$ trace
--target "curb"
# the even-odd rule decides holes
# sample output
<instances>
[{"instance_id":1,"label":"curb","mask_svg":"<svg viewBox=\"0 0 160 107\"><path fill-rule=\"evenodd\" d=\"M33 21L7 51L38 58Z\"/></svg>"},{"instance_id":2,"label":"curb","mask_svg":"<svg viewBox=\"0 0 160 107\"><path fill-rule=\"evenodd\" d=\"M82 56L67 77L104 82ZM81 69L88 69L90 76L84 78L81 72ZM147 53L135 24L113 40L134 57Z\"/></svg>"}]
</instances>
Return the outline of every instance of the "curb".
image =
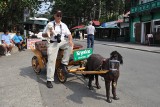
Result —
<instances>
[{"instance_id":1,"label":"curb","mask_svg":"<svg viewBox=\"0 0 160 107\"><path fill-rule=\"evenodd\" d=\"M138 50L148 52L156 53L160 54L160 52L147 50L135 48L128 47L115 45L103 44L101 45L104 45L111 46L124 48L135 50Z\"/></svg>"}]
</instances>

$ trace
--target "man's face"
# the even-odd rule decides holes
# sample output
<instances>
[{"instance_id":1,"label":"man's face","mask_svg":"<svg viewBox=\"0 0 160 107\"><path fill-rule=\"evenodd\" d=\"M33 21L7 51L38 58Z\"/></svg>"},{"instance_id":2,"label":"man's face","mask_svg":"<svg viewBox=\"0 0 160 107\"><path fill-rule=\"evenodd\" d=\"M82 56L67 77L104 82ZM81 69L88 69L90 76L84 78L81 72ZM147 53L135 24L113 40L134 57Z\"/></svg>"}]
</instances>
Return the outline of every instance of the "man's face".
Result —
<instances>
[{"instance_id":1,"label":"man's face","mask_svg":"<svg viewBox=\"0 0 160 107\"><path fill-rule=\"evenodd\" d=\"M9 32L9 31L7 31L6 33L8 36Z\"/></svg>"},{"instance_id":2,"label":"man's face","mask_svg":"<svg viewBox=\"0 0 160 107\"><path fill-rule=\"evenodd\" d=\"M54 17L56 22L60 22L62 18L62 14L61 13L58 13L54 14Z\"/></svg>"}]
</instances>

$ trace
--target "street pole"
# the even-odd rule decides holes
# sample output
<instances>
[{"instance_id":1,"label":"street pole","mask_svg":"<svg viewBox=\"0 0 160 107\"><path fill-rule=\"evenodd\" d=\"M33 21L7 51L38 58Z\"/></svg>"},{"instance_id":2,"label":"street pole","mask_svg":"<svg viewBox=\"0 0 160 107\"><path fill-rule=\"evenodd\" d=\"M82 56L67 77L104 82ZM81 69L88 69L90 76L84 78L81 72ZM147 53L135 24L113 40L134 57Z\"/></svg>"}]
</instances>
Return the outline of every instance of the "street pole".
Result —
<instances>
[{"instance_id":1,"label":"street pole","mask_svg":"<svg viewBox=\"0 0 160 107\"><path fill-rule=\"evenodd\" d=\"M24 10L24 15L23 13L24 17L24 22L26 22L26 20L29 15L29 10L27 6ZM24 36L26 40L26 30L24 30Z\"/></svg>"},{"instance_id":2,"label":"street pole","mask_svg":"<svg viewBox=\"0 0 160 107\"><path fill-rule=\"evenodd\" d=\"M95 13L96 9L96 4L94 2L93 11L93 19L91 20L95 20L95 15L96 11Z\"/></svg>"},{"instance_id":3,"label":"street pole","mask_svg":"<svg viewBox=\"0 0 160 107\"><path fill-rule=\"evenodd\" d=\"M26 39L26 30L24 30L24 36ZM24 14L24 22L26 22L26 16Z\"/></svg>"}]
</instances>

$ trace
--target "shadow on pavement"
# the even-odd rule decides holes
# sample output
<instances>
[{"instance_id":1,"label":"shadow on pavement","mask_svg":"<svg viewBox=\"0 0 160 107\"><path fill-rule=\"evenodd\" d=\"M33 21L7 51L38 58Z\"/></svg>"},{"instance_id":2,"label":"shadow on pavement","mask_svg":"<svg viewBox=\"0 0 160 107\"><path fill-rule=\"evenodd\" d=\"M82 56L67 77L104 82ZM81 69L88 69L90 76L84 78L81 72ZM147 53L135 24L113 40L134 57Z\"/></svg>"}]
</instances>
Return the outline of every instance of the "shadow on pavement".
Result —
<instances>
[{"instance_id":1,"label":"shadow on pavement","mask_svg":"<svg viewBox=\"0 0 160 107\"><path fill-rule=\"evenodd\" d=\"M30 67L21 68L20 71L21 69L20 76L27 77L28 77L38 82L39 83L46 85L46 73L45 72L47 71L44 70L43 69L39 75L36 74L32 68L32 66L28 66Z\"/></svg>"},{"instance_id":2,"label":"shadow on pavement","mask_svg":"<svg viewBox=\"0 0 160 107\"><path fill-rule=\"evenodd\" d=\"M68 76L67 80L64 84L65 87L69 89L74 93L67 96L66 97L67 99L80 104L84 104L83 103L82 99L87 98L87 97L99 100L106 100L105 93L103 94L99 94L96 89L92 91L90 90L86 87L88 82L81 76L83 75L79 75L71 74L72 73L68 74ZM38 75L36 75L36 74L33 70L31 66L28 67L22 68L21 69L20 76L22 76L28 78L28 77L36 81L37 82L46 86L46 70L42 70L40 74ZM59 84L61 84L58 80L55 74L55 79L54 83L58 85Z\"/></svg>"},{"instance_id":3,"label":"shadow on pavement","mask_svg":"<svg viewBox=\"0 0 160 107\"><path fill-rule=\"evenodd\" d=\"M95 87L93 91L89 90L86 86L88 86L85 84L89 83L84 79L83 80L82 76L77 76L77 79L81 81L81 84L80 82L76 82L74 79L66 82L64 85L68 88L74 93L66 97L67 99L80 104L84 104L83 103L82 99L87 98L87 97L99 100L106 100L105 93L104 94L100 94L96 91L98 91Z\"/></svg>"}]
</instances>

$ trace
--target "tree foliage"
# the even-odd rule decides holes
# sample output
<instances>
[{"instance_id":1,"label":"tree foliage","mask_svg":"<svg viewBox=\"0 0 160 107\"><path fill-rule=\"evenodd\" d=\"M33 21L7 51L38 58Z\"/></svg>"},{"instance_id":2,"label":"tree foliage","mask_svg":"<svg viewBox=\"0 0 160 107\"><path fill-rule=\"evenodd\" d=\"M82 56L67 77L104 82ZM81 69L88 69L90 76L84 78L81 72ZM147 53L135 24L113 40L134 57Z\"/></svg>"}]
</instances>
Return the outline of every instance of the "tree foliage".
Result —
<instances>
[{"instance_id":1,"label":"tree foliage","mask_svg":"<svg viewBox=\"0 0 160 107\"><path fill-rule=\"evenodd\" d=\"M25 9L28 8L28 11L29 9L31 13L29 14L32 14L36 8L37 10L40 3L38 0L1 0L0 3L0 20L1 18L0 23L1 23L0 30L3 30L5 28L11 29L10 30L20 22L23 22L24 18L23 19L23 14Z\"/></svg>"},{"instance_id":2,"label":"tree foliage","mask_svg":"<svg viewBox=\"0 0 160 107\"><path fill-rule=\"evenodd\" d=\"M46 1L50 1L51 3L54 1L55 1L55 5L53 7L51 14L53 14L53 11L57 9L61 9L63 13L63 21L69 25L69 27L76 26L74 25L86 24L88 21L93 20L98 20L102 22L108 21L115 20L118 18L118 15L123 14L125 6L124 3L125 0L43 0ZM0 0L0 24L1 22L0 30L1 30L6 27L8 27L11 29L15 26L20 22L23 22L24 19L23 14L25 9L28 8L30 11L30 16L32 16L35 11L36 10L37 10L40 5L41 1L40 3L39 0Z\"/></svg>"},{"instance_id":3,"label":"tree foliage","mask_svg":"<svg viewBox=\"0 0 160 107\"><path fill-rule=\"evenodd\" d=\"M65 21L72 24L72 25L76 25L79 24L84 23L90 20L100 20L101 22L106 21L115 20L119 17L117 16L124 13L124 10L125 4L124 0L55 0L55 5L52 12L57 9L61 9L62 10L64 15L64 19L67 19L69 20L65 20ZM73 22L68 22L70 20L69 19Z\"/></svg>"}]
</instances>

